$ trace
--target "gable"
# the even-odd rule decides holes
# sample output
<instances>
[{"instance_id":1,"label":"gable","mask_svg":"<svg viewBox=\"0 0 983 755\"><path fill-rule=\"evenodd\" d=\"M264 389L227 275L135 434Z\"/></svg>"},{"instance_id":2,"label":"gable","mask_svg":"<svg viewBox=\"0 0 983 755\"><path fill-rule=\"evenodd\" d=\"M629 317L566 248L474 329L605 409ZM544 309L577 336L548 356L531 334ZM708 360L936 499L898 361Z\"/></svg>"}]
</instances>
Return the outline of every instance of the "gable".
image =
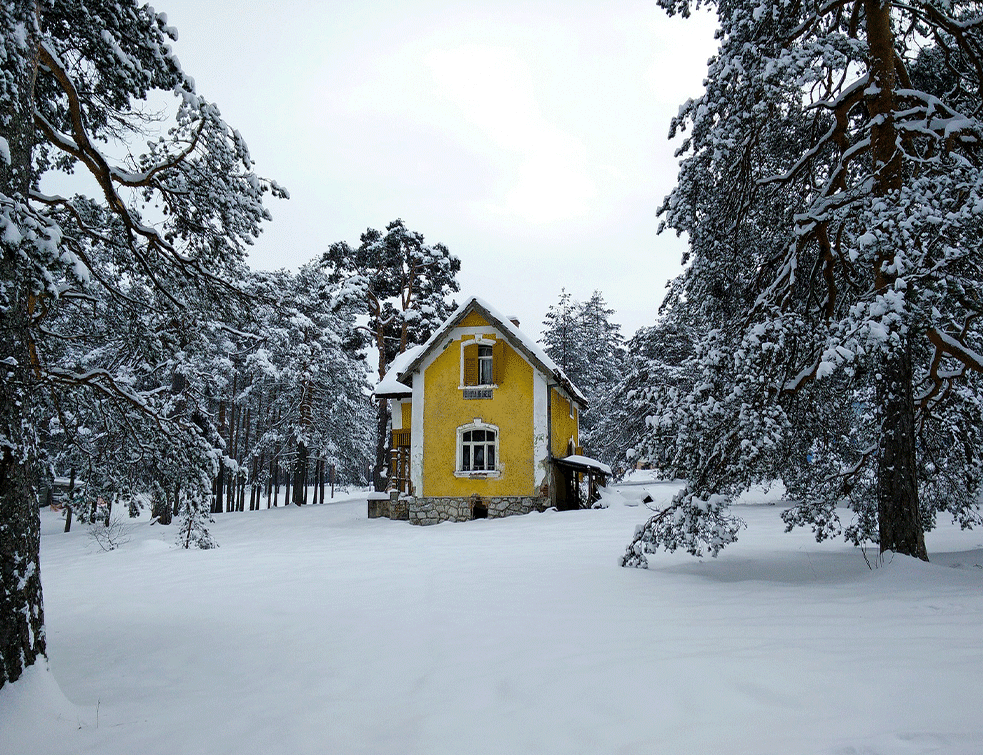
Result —
<instances>
[{"instance_id":1,"label":"gable","mask_svg":"<svg viewBox=\"0 0 983 755\"><path fill-rule=\"evenodd\" d=\"M524 334L510 321L477 297L471 297L446 320L416 352L413 359L402 365L400 370L389 369L397 383L420 367L437 348L446 348L449 344L444 340L454 328L488 328L497 332L531 365L550 379L555 379L561 388L565 391L583 408L587 408L587 401L584 395L542 349ZM388 373L384 382L390 380ZM385 395L376 390L376 395Z\"/></svg>"},{"instance_id":2,"label":"gable","mask_svg":"<svg viewBox=\"0 0 983 755\"><path fill-rule=\"evenodd\" d=\"M458 323L458 327L476 327L481 328L490 326L490 323L476 311L471 311Z\"/></svg>"}]
</instances>

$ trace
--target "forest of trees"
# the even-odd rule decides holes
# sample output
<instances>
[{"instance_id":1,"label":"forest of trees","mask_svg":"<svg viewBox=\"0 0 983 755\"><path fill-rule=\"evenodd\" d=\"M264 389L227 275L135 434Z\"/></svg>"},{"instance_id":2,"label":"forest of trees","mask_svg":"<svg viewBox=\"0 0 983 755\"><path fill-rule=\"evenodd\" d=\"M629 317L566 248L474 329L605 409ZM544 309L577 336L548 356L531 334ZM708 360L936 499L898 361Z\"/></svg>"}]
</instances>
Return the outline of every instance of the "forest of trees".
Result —
<instances>
[{"instance_id":1,"label":"forest of trees","mask_svg":"<svg viewBox=\"0 0 983 755\"><path fill-rule=\"evenodd\" d=\"M170 49L177 32L149 7L116 2L57 3L22 0L0 8L3 30L0 60L0 361L5 366L0 391L0 684L16 679L46 650L39 564L38 496L58 473L73 481L65 528L75 519L110 521L103 505L151 509L154 523L165 526L180 517L173 536L183 547L215 545L206 527L213 513L323 502L327 484L366 484L375 453L377 424L366 357L365 319L383 347L379 365L422 337L447 313L461 263L441 245L428 246L397 219L382 233L369 228L358 251L341 244L296 272L256 272L246 265L246 251L269 216L263 199L288 195L277 183L257 176L242 136L225 123L214 105L199 95ZM52 171L89 174L98 189L89 196L54 196L40 190L41 177ZM139 104L155 91L175 96L167 130ZM122 145L130 156L117 163L109 155Z\"/></svg>"},{"instance_id":2,"label":"forest of trees","mask_svg":"<svg viewBox=\"0 0 983 755\"><path fill-rule=\"evenodd\" d=\"M806 5L778 0L726 3L659 0L666 12L685 16L705 4L718 11L720 51L710 62L705 94L683 105L670 134L681 137L679 182L661 209L664 227L689 238L683 274L671 284L656 321L625 340L600 291L581 303L564 289L545 315L541 344L591 402L581 421L583 450L623 474L640 462L687 483L668 509L654 513L629 544L622 564L642 567L657 548L715 554L737 538L742 525L729 504L753 484L783 480L792 503L783 515L787 525L927 560L924 535L943 514L968 527L979 525L983 472L983 274L978 243L983 229L983 15L973 3L917 4L848 0ZM329 482L386 485L388 404L371 399L371 380L409 346L423 342L454 308L461 260L400 221L364 232L357 247L341 240L295 273L250 271L245 253L269 215L263 201L287 191L256 173L243 139L197 91L170 50L177 33L149 7L129 3L13 0L0 6L0 364L0 686L15 679L45 651L36 493L56 474L70 474L80 492L66 520L97 517L96 501L150 511L185 547L213 545L206 523L216 513L322 501ZM41 177L52 171L86 173L98 189L89 196L54 196L41 191ZM138 106L152 91L175 95L169 128L161 136ZM147 143L143 152L115 163L106 145Z\"/></svg>"}]
</instances>

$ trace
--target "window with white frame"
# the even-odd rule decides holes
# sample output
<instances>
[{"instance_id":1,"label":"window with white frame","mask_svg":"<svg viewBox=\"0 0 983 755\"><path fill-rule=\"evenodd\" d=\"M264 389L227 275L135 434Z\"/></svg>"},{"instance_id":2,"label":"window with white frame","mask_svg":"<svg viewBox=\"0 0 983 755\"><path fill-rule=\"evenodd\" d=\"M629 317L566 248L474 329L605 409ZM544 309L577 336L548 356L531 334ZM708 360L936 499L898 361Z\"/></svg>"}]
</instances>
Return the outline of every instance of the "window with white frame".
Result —
<instances>
[{"instance_id":1,"label":"window with white frame","mask_svg":"<svg viewBox=\"0 0 983 755\"><path fill-rule=\"evenodd\" d=\"M478 385L490 385L494 383L493 374L493 350L491 345L478 345Z\"/></svg>"},{"instance_id":2,"label":"window with white frame","mask_svg":"<svg viewBox=\"0 0 983 755\"><path fill-rule=\"evenodd\" d=\"M481 335L471 339L464 339L461 343L461 387L465 389L465 398L491 398L491 395L484 395L487 391L477 393L467 389L496 387L501 383L505 357L504 342L500 339L491 339Z\"/></svg>"},{"instance_id":3,"label":"window with white frame","mask_svg":"<svg viewBox=\"0 0 983 755\"><path fill-rule=\"evenodd\" d=\"M498 456L499 432L497 427L476 420L474 423L458 428L458 456L457 473L464 475L498 473Z\"/></svg>"}]
</instances>

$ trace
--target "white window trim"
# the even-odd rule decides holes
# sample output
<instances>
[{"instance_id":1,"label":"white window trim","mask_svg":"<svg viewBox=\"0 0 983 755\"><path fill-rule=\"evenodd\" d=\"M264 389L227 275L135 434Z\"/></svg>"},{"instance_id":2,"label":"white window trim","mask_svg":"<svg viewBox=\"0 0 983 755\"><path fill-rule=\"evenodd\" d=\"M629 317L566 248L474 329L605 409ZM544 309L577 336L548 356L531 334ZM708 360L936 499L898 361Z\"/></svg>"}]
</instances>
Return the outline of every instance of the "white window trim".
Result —
<instances>
[{"instance_id":1,"label":"white window trim","mask_svg":"<svg viewBox=\"0 0 983 755\"><path fill-rule=\"evenodd\" d=\"M462 339L460 347L459 372L459 389L483 387L493 388L498 388L498 384L484 384L473 386L466 386L464 383L464 375L465 365L464 352L466 346L479 345L494 347L498 341L493 338L482 334L478 334L472 339ZM494 361L492 370L494 375Z\"/></svg>"},{"instance_id":2,"label":"white window trim","mask_svg":"<svg viewBox=\"0 0 983 755\"><path fill-rule=\"evenodd\" d=\"M456 435L456 459L454 476L460 478L497 478L501 477L500 431L498 426L484 422L479 418L475 418L473 422L458 427ZM463 434L473 430L489 430L495 433L494 447L496 468L492 470L472 470L466 471L462 470L463 462Z\"/></svg>"}]
</instances>

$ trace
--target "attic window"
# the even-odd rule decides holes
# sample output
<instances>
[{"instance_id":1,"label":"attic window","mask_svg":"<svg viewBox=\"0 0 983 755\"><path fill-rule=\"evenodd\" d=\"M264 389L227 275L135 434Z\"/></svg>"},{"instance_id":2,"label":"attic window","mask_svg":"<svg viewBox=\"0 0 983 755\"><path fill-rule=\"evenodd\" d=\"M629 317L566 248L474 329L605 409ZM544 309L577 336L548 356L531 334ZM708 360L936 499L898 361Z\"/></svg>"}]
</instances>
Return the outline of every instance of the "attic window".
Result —
<instances>
[{"instance_id":1,"label":"attic window","mask_svg":"<svg viewBox=\"0 0 983 755\"><path fill-rule=\"evenodd\" d=\"M485 345L478 345L478 383L481 385L491 385L493 382L493 360L492 347Z\"/></svg>"},{"instance_id":2,"label":"attic window","mask_svg":"<svg viewBox=\"0 0 983 755\"><path fill-rule=\"evenodd\" d=\"M461 387L493 387L501 385L504 359L504 344L501 339L493 340L479 335L473 340L466 340L462 342L461 366Z\"/></svg>"}]
</instances>

